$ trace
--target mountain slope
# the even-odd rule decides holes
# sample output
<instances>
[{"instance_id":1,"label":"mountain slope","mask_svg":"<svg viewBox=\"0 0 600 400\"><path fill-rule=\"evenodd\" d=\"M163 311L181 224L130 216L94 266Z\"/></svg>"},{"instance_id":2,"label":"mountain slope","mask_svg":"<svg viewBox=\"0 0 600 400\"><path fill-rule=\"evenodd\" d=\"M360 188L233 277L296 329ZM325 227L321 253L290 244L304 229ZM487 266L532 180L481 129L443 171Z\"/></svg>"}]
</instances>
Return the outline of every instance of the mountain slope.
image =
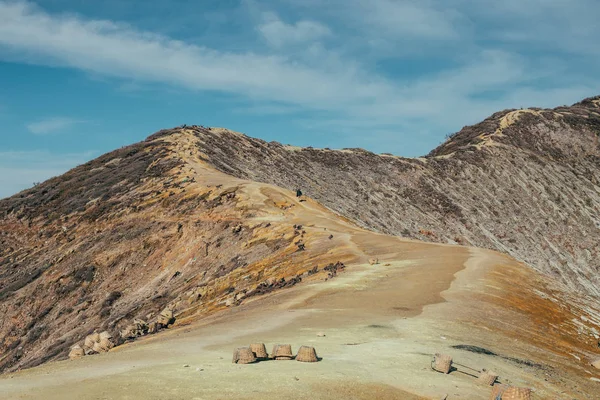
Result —
<instances>
[{"instance_id":1,"label":"mountain slope","mask_svg":"<svg viewBox=\"0 0 600 400\"><path fill-rule=\"evenodd\" d=\"M300 188L308 195L338 213L376 231L429 241L463 244L500 250L526 262L538 271L551 275L566 289L579 290L594 296L600 295L600 262L598 240L600 236L600 97L585 100L570 107L560 107L553 110L532 109L500 111L476 126L466 127L426 157L410 159L387 155L377 155L361 149L334 150L290 147L274 142L269 143L223 129L192 128L202 142L200 149L207 161L223 172L242 178L270 183L290 189Z\"/></svg>"},{"instance_id":2,"label":"mountain slope","mask_svg":"<svg viewBox=\"0 0 600 400\"><path fill-rule=\"evenodd\" d=\"M588 364L599 354L593 333L600 323L600 311L551 291L549 279L505 255L486 250L411 241L357 229L303 202L294 207L295 219L312 230L325 230L345 239L343 252L378 256L380 264L370 265L361 256L349 262L344 273L325 282L303 282L288 289L244 300L240 306L226 309L195 322L115 348L106 354L48 363L43 366L0 376L0 391L6 398L56 400L67 398L88 399L137 398L141 399L236 398L251 400L268 398L321 399L440 399L447 395L457 399L488 399L492 389L479 383L476 378L478 369L484 368L497 372L500 382L534 389L534 399L582 400L594 398L600 373ZM295 352L301 344L315 346L322 361L316 363L285 361L268 361L247 365L231 364L231 349L256 342L265 342L269 351L274 343L290 343ZM435 351L453 356L457 370L447 375L432 371L429 366Z\"/></svg>"},{"instance_id":3,"label":"mountain slope","mask_svg":"<svg viewBox=\"0 0 600 400\"><path fill-rule=\"evenodd\" d=\"M554 277L555 288L537 287L527 289L552 294L554 289L581 289L584 294L597 296L599 183L598 99L589 99L572 107L553 110L518 110L499 113L477 126L465 128L426 158L408 159L356 149L339 151L296 148L262 141L226 130L193 126L162 131L137 144L114 151L8 199L0 200L0 317L0 370L15 370L66 357L70 347L95 330L107 330L116 336L136 319L153 320L165 307L174 311L178 324L248 301L269 292L308 281L318 281L334 276L338 263L364 263L370 257L381 256L364 245L358 247L352 238L364 233L373 245L384 236L358 228L352 220L369 229L423 240L474 245L498 249L526 261L537 270ZM576 349L591 349L599 328L587 299L562 294L555 300L572 308L574 315L555 325L569 332L582 328L570 319L586 318ZM310 198L300 202L291 190L300 187Z\"/></svg>"},{"instance_id":4,"label":"mountain slope","mask_svg":"<svg viewBox=\"0 0 600 400\"><path fill-rule=\"evenodd\" d=\"M119 333L138 318L150 322L165 308L173 310L178 320L235 305L244 299L296 284L301 280L323 279L334 272L335 264L357 256L345 250L344 237L307 227L299 228L294 221L298 202L292 193L267 185L257 185L225 175L203 164L190 150L198 144L192 134L174 137L156 138L110 153L0 203L1 252L0 257L0 344L0 370L31 367L46 361L65 357L71 346L95 330L107 330L119 339ZM313 201L301 203L316 216L336 217ZM352 225L340 219L341 225Z\"/></svg>"}]
</instances>

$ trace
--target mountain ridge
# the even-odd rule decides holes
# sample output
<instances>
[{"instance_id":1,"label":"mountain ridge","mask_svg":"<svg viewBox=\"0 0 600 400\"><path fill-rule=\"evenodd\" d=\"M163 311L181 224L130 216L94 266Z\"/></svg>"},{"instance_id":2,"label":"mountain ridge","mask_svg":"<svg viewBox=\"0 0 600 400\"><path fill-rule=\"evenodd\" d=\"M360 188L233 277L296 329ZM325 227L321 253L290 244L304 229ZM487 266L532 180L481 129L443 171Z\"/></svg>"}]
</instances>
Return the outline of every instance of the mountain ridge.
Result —
<instances>
[{"instance_id":1,"label":"mountain ridge","mask_svg":"<svg viewBox=\"0 0 600 400\"><path fill-rule=\"evenodd\" d=\"M96 329L108 329L116 335L135 319L150 319L166 307L174 308L177 318L184 321L305 280L326 278L340 264L367 257L348 250L347 234L298 226L297 210L310 209L311 218L333 220L340 229L362 229L424 241L490 248L509 254L553 279L554 289L597 298L600 294L597 238L600 231L600 164L596 118L598 98L580 102L593 113L583 115L581 106L560 111L552 119L521 109L497 113L491 131L494 135L506 115L514 116L497 136L483 136L467 146L458 146L460 135L450 139L437 155L411 159L354 149L338 150L300 148L259 140L221 128L186 126L157 132L139 143L116 150L0 202L0 310L6 317L0 320L0 369L26 368L66 356L69 347ZM540 155L534 152L563 145L565 136L577 139L563 150ZM527 149L517 152L513 142L518 135L527 136ZM301 203L292 193L299 187L309 198ZM462 136L469 137L478 130L469 126Z\"/></svg>"},{"instance_id":2,"label":"mountain ridge","mask_svg":"<svg viewBox=\"0 0 600 400\"><path fill-rule=\"evenodd\" d=\"M465 127L461 130L449 136L447 141L431 151L427 156L447 155L458 148L466 149L470 146L475 146L492 137L505 139L497 142L515 146L522 149L536 150L543 154L544 149L537 148L523 138L513 132L513 141L507 140L506 135L502 135L503 130L514 124L518 125L520 116L525 116L530 124L543 120L554 121L558 118L564 120L567 124L575 126L589 126L598 134L600 130L600 96L587 98L570 106L562 106L551 109L534 108L508 109L494 113L483 121L477 124Z\"/></svg>"},{"instance_id":3,"label":"mountain ridge","mask_svg":"<svg viewBox=\"0 0 600 400\"><path fill-rule=\"evenodd\" d=\"M207 162L223 172L241 178L269 183L292 190L299 188L337 213L358 222L363 227L384 233L437 242L464 244L500 250L531 265L539 271L557 277L566 288L600 296L597 274L598 251L594 238L600 236L600 148L598 141L600 130L600 98L592 97L572 106L553 109L506 110L489 117L483 124L465 128L426 157L410 158L375 154L364 150L335 150L291 147L232 134L222 129L190 128L201 140L200 150ZM456 145L473 136L478 139L465 145Z\"/></svg>"}]
</instances>

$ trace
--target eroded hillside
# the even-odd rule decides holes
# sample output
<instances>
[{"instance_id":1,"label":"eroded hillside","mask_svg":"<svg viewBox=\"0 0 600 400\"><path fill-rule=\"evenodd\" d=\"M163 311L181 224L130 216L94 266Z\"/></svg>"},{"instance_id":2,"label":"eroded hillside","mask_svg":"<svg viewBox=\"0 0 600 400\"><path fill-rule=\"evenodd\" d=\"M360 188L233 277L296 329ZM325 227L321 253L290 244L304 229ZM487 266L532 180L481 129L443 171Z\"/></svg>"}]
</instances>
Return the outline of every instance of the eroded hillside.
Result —
<instances>
[{"instance_id":1,"label":"eroded hillside","mask_svg":"<svg viewBox=\"0 0 600 400\"><path fill-rule=\"evenodd\" d=\"M265 142L220 128L184 127L159 132L142 142L113 152L0 202L0 327L0 370L11 371L66 357L70 347L95 330L107 330L116 336L136 319L151 321L165 308L174 311L179 326L216 311L245 303L272 291L334 276L337 263L365 262L373 254L366 245L357 247L351 238L365 232L374 248L381 235L360 229L351 220L371 230L421 240L454 243L493 248L513 255L553 278L558 287L531 287L542 299L552 298L564 314L557 323L549 312L525 334L533 344L532 332L551 323L553 338L569 335L568 345L560 350L563 357L575 351L580 359L596 349L599 336L596 310L586 297L571 297L555 289L581 289L584 294L599 296L598 255L600 188L598 133L599 99L590 99L571 107L552 110L517 110L500 112L478 125L464 129L427 157L414 159L374 154L360 149L332 150L303 149ZM292 190L299 187L310 197L300 203ZM522 302L514 305L528 316L537 314ZM556 347L553 342L538 344L545 349Z\"/></svg>"},{"instance_id":2,"label":"eroded hillside","mask_svg":"<svg viewBox=\"0 0 600 400\"><path fill-rule=\"evenodd\" d=\"M270 183L290 189L302 188L303 192L338 213L372 230L421 240L477 246L499 250L526 262L537 270L552 276L566 288L600 296L599 254L600 220L600 98L590 98L572 106L546 110L541 109L507 110L495 114L478 125L466 127L426 157L410 159L387 155L379 155L360 149L335 150L291 147L274 142L269 143L223 129L191 128L202 142L199 150L210 163L223 172L242 178ZM160 134L167 135L175 131L164 131Z\"/></svg>"},{"instance_id":3,"label":"eroded hillside","mask_svg":"<svg viewBox=\"0 0 600 400\"><path fill-rule=\"evenodd\" d=\"M186 134L173 137L156 138L110 153L0 203L0 370L25 368L68 355L70 347L95 330L108 330L120 344L120 332L138 318L150 323L164 308L173 309L179 324L191 316L200 315L238 304L243 300L304 281L325 278L335 274L336 264L354 258L352 252L347 251L341 236L294 223L295 208L300 204L292 193L267 185L256 185L227 176L208 167L197 158L197 138ZM315 215L332 214L311 200L302 205L314 209Z\"/></svg>"}]
</instances>

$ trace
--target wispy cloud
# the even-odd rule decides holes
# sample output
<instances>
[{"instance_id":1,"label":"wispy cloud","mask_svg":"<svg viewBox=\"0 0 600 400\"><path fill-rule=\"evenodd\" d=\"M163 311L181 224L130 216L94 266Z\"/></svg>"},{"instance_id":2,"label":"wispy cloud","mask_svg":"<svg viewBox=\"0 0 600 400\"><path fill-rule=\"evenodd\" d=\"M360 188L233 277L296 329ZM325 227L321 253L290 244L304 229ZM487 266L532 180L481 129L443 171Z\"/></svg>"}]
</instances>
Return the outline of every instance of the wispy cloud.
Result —
<instances>
[{"instance_id":1,"label":"wispy cloud","mask_svg":"<svg viewBox=\"0 0 600 400\"><path fill-rule=\"evenodd\" d=\"M67 131L75 125L83 121L77 119L65 117L53 117L49 118L43 119L33 122L26 125L27 130L36 135L44 135L57 133L61 133Z\"/></svg>"},{"instance_id":2,"label":"wispy cloud","mask_svg":"<svg viewBox=\"0 0 600 400\"><path fill-rule=\"evenodd\" d=\"M150 33L136 30L129 26L106 21L86 20L75 16L51 15L27 3L10 3L0 2L0 43L18 52L30 62L67 66L97 73L140 80L171 83L195 90L217 90L245 96L250 98L294 104L315 109L344 110L347 106L383 101L394 93L394 83L381 77L371 75L349 59L341 63L333 51L325 59L309 64L278 54L260 54L249 51L240 53L224 52L171 39Z\"/></svg>"},{"instance_id":3,"label":"wispy cloud","mask_svg":"<svg viewBox=\"0 0 600 400\"><path fill-rule=\"evenodd\" d=\"M7 197L32 186L34 182L41 182L50 178L61 174L76 166L88 161L95 153L91 151L89 152L61 154L41 150L33 151L6 151L0 152L0 198Z\"/></svg>"},{"instance_id":4,"label":"wispy cloud","mask_svg":"<svg viewBox=\"0 0 600 400\"><path fill-rule=\"evenodd\" d=\"M263 15L264 22L259 25L257 29L268 43L275 47L280 47L288 45L292 45L303 44L317 40L331 35L332 33L328 27L316 21L304 20L299 21L293 24L284 23L275 13L268 12Z\"/></svg>"},{"instance_id":5,"label":"wispy cloud","mask_svg":"<svg viewBox=\"0 0 600 400\"><path fill-rule=\"evenodd\" d=\"M493 39L508 45L518 45L527 46L528 51L535 51L544 50L566 54L598 57L600 53L600 47L593 45L600 33L600 25L597 21L600 10L600 2L593 0L529 0L525 2L520 0L508 0L483 4L478 0L460 0L461 8L471 14L472 18L487 29L481 31L481 38ZM596 57L593 61L599 61Z\"/></svg>"},{"instance_id":6,"label":"wispy cloud","mask_svg":"<svg viewBox=\"0 0 600 400\"><path fill-rule=\"evenodd\" d=\"M361 12L362 17L365 18L371 28L375 28L374 32L389 34L395 38L402 37L450 40L458 37L461 23L465 23L465 17L443 3L436 4L426 0L412 1L377 0L359 0L354 3Z\"/></svg>"},{"instance_id":7,"label":"wispy cloud","mask_svg":"<svg viewBox=\"0 0 600 400\"><path fill-rule=\"evenodd\" d=\"M0 49L10 49L10 56L34 63L64 66L102 75L135 80L136 84L158 82L197 91L222 91L250 101L252 112L262 109L266 113L293 112L294 108L318 112L320 119L315 125L327 126L329 121L344 121L344 126L374 126L380 129L414 132L440 130L444 134L467 123L475 122L497 109L530 105L549 106L575 101L599 89L597 75L569 74L570 68L562 53L546 54L543 59L521 50L529 41L537 43L529 24L550 33L549 24L533 16L511 29L523 44L511 46L518 39L502 37L501 27L527 18L527 7L517 7L516 0L483 5L473 0L459 0L449 3L436 0L332 0L328 2L286 0L290 7L313 7L300 18L289 18L289 14L261 10L245 23L254 25L250 32L256 36L256 44L233 50L220 50L151 33L126 24L69 14L51 14L29 3L0 1ZM443 54L445 62L425 73L403 75L404 47L423 53L425 59ZM589 4L590 0L554 1L555 8L544 7L541 0L532 0L550 15L559 15L557 10ZM578 28L578 39L589 46L594 44L593 35L599 33L586 16L587 29ZM389 61L391 56L394 63L392 68L381 69L378 63ZM573 27L578 25L573 11L565 13ZM60 120L47 128L37 126L38 131L57 129Z\"/></svg>"}]
</instances>

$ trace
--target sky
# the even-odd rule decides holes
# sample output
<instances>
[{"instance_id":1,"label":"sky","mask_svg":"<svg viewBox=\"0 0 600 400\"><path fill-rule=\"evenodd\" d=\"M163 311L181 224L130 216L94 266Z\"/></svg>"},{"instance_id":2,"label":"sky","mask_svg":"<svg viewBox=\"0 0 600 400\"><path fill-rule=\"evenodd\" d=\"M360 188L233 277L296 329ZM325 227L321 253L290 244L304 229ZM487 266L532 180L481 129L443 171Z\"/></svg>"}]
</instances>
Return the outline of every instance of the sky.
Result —
<instances>
[{"instance_id":1,"label":"sky","mask_svg":"<svg viewBox=\"0 0 600 400\"><path fill-rule=\"evenodd\" d=\"M224 127L269 141L302 146L339 148L358 147L410 157L425 155L451 134L502 109L567 105L600 93L600 48L597 44L600 33L600 1L594 0L187 0L156 1L140 0L42 0L35 2L0 0L0 198L6 197L118 147L139 141L161 129L186 124Z\"/></svg>"}]
</instances>

